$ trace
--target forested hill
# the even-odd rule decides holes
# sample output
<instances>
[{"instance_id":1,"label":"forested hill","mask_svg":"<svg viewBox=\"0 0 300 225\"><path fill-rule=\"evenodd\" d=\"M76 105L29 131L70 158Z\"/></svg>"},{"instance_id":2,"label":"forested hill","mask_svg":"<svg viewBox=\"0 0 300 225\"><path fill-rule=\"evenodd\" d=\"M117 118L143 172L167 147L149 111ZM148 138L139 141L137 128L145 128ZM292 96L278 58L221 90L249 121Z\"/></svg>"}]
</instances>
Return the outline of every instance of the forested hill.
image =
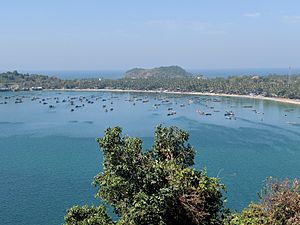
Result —
<instances>
[{"instance_id":1,"label":"forested hill","mask_svg":"<svg viewBox=\"0 0 300 225\"><path fill-rule=\"evenodd\" d=\"M198 92L208 92L220 94L256 95L260 95L268 97L281 97L293 99L300 99L300 75L287 76L283 75L255 76L234 76L226 78L216 78L204 79L200 77L181 77L183 78L157 77L140 78L104 79L97 78L87 79L82 79L64 80L56 77L52 77L41 75L37 75L21 74L16 71L0 74L0 91L13 91L35 89L31 87L40 87L43 89L103 89L146 90L165 91Z\"/></svg>"},{"instance_id":2,"label":"forested hill","mask_svg":"<svg viewBox=\"0 0 300 225\"><path fill-rule=\"evenodd\" d=\"M61 88L64 82L64 81L56 77L52 76L41 75L35 74L23 74L16 71L12 71L14 72L10 72L0 73L0 90L10 89L11 90L26 90L32 87L54 88Z\"/></svg>"},{"instance_id":3,"label":"forested hill","mask_svg":"<svg viewBox=\"0 0 300 225\"><path fill-rule=\"evenodd\" d=\"M151 78L149 77L157 78L161 77L168 78L185 78L193 76L191 75L193 74L189 73L182 68L178 66L168 66L166 67L161 67L149 69L137 68L132 69L126 72L124 76L126 78L136 78L134 79L143 78Z\"/></svg>"}]
</instances>

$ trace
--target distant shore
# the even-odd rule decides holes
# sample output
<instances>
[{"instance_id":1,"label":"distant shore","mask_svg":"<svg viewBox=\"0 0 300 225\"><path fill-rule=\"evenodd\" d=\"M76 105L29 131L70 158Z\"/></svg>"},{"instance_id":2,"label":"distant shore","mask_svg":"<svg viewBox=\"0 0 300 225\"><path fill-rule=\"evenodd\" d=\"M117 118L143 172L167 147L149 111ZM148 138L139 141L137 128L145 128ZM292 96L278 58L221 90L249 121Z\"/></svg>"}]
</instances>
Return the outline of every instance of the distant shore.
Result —
<instances>
[{"instance_id":1,"label":"distant shore","mask_svg":"<svg viewBox=\"0 0 300 225\"><path fill-rule=\"evenodd\" d=\"M266 100L278 102L288 104L300 105L300 99L292 99L276 97L267 97L259 95L248 95L228 94L217 93L203 92L190 92L170 91L149 90L145 90L117 89L45 89L45 91L60 91L81 92L119 92L140 93L163 93L168 94L189 95L207 96L226 97L230 97L245 98L262 100Z\"/></svg>"}]
</instances>

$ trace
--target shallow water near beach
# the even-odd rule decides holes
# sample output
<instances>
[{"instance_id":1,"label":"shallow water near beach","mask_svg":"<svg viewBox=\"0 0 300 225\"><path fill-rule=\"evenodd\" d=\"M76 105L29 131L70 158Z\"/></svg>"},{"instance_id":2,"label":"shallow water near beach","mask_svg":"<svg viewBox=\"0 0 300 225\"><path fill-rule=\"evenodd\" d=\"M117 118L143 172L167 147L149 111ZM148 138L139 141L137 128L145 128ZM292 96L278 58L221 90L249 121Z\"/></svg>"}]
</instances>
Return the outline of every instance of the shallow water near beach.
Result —
<instances>
[{"instance_id":1,"label":"shallow water near beach","mask_svg":"<svg viewBox=\"0 0 300 225\"><path fill-rule=\"evenodd\" d=\"M99 204L99 200L93 197L97 189L91 185L94 176L102 170L102 156L95 139L102 136L106 127L121 126L125 134L143 138L145 148L150 148L153 138L154 127L159 124L179 126L190 133L190 142L196 150L195 169L206 168L209 175L219 177L227 188L228 208L240 210L252 201L258 201L256 193L261 189L264 179L268 176L282 178L287 177L292 178L300 176L300 107L298 106L257 99L162 94L93 92L17 92L15 93L0 93L0 216L1 224L37 224L62 224L66 209L75 204ZM224 116L225 112L234 112L234 116ZM21 99L21 103L15 103L17 99Z\"/></svg>"}]
</instances>

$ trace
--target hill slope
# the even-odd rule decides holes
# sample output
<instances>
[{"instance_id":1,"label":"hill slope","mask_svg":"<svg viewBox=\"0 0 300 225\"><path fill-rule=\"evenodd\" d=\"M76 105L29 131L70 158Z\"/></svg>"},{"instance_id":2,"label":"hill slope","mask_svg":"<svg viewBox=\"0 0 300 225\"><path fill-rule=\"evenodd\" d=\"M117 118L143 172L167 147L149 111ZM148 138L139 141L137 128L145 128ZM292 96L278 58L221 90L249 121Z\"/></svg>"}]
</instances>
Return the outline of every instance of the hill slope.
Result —
<instances>
[{"instance_id":1,"label":"hill slope","mask_svg":"<svg viewBox=\"0 0 300 225\"><path fill-rule=\"evenodd\" d=\"M178 66L168 66L166 67L161 67L149 69L137 68L132 69L126 72L124 76L126 77L124 78L140 78L159 77L180 78L185 77L189 77L193 75L189 73L180 67Z\"/></svg>"}]
</instances>

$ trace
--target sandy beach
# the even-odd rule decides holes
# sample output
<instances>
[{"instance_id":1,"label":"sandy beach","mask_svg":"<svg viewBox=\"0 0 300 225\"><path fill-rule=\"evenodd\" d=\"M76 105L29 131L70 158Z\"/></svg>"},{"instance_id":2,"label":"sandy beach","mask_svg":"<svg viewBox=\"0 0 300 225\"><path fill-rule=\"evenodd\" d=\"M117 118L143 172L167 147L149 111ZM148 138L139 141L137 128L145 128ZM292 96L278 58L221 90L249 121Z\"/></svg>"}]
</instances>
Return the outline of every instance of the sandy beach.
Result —
<instances>
[{"instance_id":1,"label":"sandy beach","mask_svg":"<svg viewBox=\"0 0 300 225\"><path fill-rule=\"evenodd\" d=\"M169 94L188 95L209 96L224 97L228 97L245 98L254 99L265 100L274 101L282 103L289 104L300 105L300 99L291 99L283 98L277 97L279 98L273 97L267 97L259 95L247 95L227 94L218 93L200 92L190 92L170 91L149 90L134 90L114 89L45 89L45 91L60 91L91 92L119 92L140 93L162 93Z\"/></svg>"}]
</instances>

